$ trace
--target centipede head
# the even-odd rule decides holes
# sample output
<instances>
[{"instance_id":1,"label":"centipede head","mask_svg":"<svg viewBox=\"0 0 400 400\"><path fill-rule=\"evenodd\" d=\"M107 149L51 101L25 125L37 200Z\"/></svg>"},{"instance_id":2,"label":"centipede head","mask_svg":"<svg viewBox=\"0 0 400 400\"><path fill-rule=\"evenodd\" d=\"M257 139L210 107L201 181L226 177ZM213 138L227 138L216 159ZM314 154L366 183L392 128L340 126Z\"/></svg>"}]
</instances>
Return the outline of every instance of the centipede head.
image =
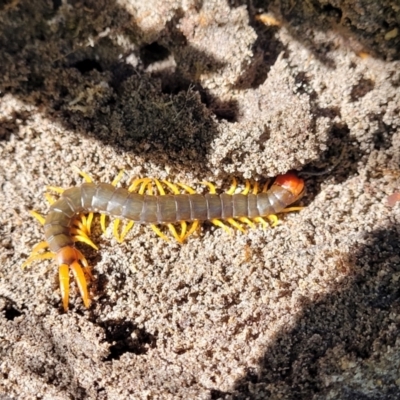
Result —
<instances>
[{"instance_id":1,"label":"centipede head","mask_svg":"<svg viewBox=\"0 0 400 400\"><path fill-rule=\"evenodd\" d=\"M301 198L305 193L305 185L304 180L297 176L298 175L294 172L291 171L283 175L278 176L275 181L273 185L277 185L287 190L293 195L293 200L290 202L293 203Z\"/></svg>"}]
</instances>

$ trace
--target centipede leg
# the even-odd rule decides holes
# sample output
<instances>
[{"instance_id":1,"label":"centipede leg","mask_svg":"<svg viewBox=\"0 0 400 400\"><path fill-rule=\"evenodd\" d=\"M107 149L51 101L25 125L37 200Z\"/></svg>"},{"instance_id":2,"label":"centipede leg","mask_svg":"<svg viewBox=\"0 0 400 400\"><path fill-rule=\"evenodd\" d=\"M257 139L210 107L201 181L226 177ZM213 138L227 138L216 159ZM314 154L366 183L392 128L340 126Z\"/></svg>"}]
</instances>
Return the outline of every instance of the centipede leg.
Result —
<instances>
[{"instance_id":1,"label":"centipede leg","mask_svg":"<svg viewBox=\"0 0 400 400\"><path fill-rule=\"evenodd\" d=\"M245 187L243 191L242 192L243 195L248 195L249 192L251 187L249 180L246 179L245 183Z\"/></svg>"},{"instance_id":2,"label":"centipede leg","mask_svg":"<svg viewBox=\"0 0 400 400\"><path fill-rule=\"evenodd\" d=\"M44 225L45 221L45 218L41 215L38 213L34 211L29 211L30 215L39 221L41 225Z\"/></svg>"},{"instance_id":3,"label":"centipede leg","mask_svg":"<svg viewBox=\"0 0 400 400\"><path fill-rule=\"evenodd\" d=\"M246 230L237 222L232 218L228 218L227 221L234 227L244 233L246 233Z\"/></svg>"},{"instance_id":4,"label":"centipede leg","mask_svg":"<svg viewBox=\"0 0 400 400\"><path fill-rule=\"evenodd\" d=\"M80 293L83 301L84 305L88 308L90 304L89 302L89 298L88 294L86 277L85 277L84 273L80 264L76 261L71 264L71 269L75 278Z\"/></svg>"},{"instance_id":5,"label":"centipede leg","mask_svg":"<svg viewBox=\"0 0 400 400\"><path fill-rule=\"evenodd\" d=\"M209 189L209 193L212 194L216 194L216 190L215 185L211 183L206 181L201 181L203 182L199 182L204 185L206 185Z\"/></svg>"},{"instance_id":6,"label":"centipede leg","mask_svg":"<svg viewBox=\"0 0 400 400\"><path fill-rule=\"evenodd\" d=\"M186 236L187 227L187 223L185 221L182 221L180 222L181 228L180 238L183 244L184 241Z\"/></svg>"},{"instance_id":7,"label":"centipede leg","mask_svg":"<svg viewBox=\"0 0 400 400\"><path fill-rule=\"evenodd\" d=\"M49 247L48 243L45 241L41 241L32 248L32 254L37 253L41 250L42 250Z\"/></svg>"},{"instance_id":8,"label":"centipede leg","mask_svg":"<svg viewBox=\"0 0 400 400\"><path fill-rule=\"evenodd\" d=\"M262 225L264 230L268 228L269 226L267 222L266 222L264 218L260 217L256 217L255 219L254 217L254 221L258 223L261 223Z\"/></svg>"},{"instance_id":9,"label":"centipede leg","mask_svg":"<svg viewBox=\"0 0 400 400\"><path fill-rule=\"evenodd\" d=\"M55 254L50 252L45 252L47 253L38 254L34 254L29 257L22 265L21 267L24 268L30 264L35 261L47 259L53 259L55 258Z\"/></svg>"},{"instance_id":10,"label":"centipede leg","mask_svg":"<svg viewBox=\"0 0 400 400\"><path fill-rule=\"evenodd\" d=\"M59 273L60 289L61 295L64 311L68 311L69 295L69 266L66 264L61 264L59 268Z\"/></svg>"},{"instance_id":11,"label":"centipede leg","mask_svg":"<svg viewBox=\"0 0 400 400\"><path fill-rule=\"evenodd\" d=\"M280 211L280 213L284 213L296 211L300 211L306 207L297 206L295 207L291 207L283 209L285 210Z\"/></svg>"},{"instance_id":12,"label":"centipede leg","mask_svg":"<svg viewBox=\"0 0 400 400\"><path fill-rule=\"evenodd\" d=\"M235 193L237 186L237 181L234 177L230 188L229 189L226 193L230 195L233 195Z\"/></svg>"},{"instance_id":13,"label":"centipede leg","mask_svg":"<svg viewBox=\"0 0 400 400\"><path fill-rule=\"evenodd\" d=\"M129 221L125 226L120 236L121 240L122 242L126 236L130 230L131 230L134 225L134 221Z\"/></svg>"},{"instance_id":14,"label":"centipede leg","mask_svg":"<svg viewBox=\"0 0 400 400\"><path fill-rule=\"evenodd\" d=\"M254 229L255 228L257 227L255 225L249 218L245 217L240 217L239 220L244 223L246 223L249 227Z\"/></svg>"},{"instance_id":15,"label":"centipede leg","mask_svg":"<svg viewBox=\"0 0 400 400\"><path fill-rule=\"evenodd\" d=\"M197 230L199 226L199 222L198 220L194 220L191 225L184 238L185 241L189 236L190 236Z\"/></svg>"},{"instance_id":16,"label":"centipede leg","mask_svg":"<svg viewBox=\"0 0 400 400\"><path fill-rule=\"evenodd\" d=\"M181 244L183 243L182 239L178 234L175 227L172 223L167 224L167 225L171 233L176 240Z\"/></svg>"},{"instance_id":17,"label":"centipede leg","mask_svg":"<svg viewBox=\"0 0 400 400\"><path fill-rule=\"evenodd\" d=\"M179 188L174 184L166 180L161 181L175 194L180 194Z\"/></svg>"},{"instance_id":18,"label":"centipede leg","mask_svg":"<svg viewBox=\"0 0 400 400\"><path fill-rule=\"evenodd\" d=\"M266 217L270 222L272 227L276 227L278 225L279 221L278 217L276 216L278 215L271 214Z\"/></svg>"},{"instance_id":19,"label":"centipede leg","mask_svg":"<svg viewBox=\"0 0 400 400\"><path fill-rule=\"evenodd\" d=\"M227 226L221 221L217 219L212 219L211 222L215 225L225 230L225 232L227 232L230 236L231 232L231 231L228 226Z\"/></svg>"},{"instance_id":20,"label":"centipede leg","mask_svg":"<svg viewBox=\"0 0 400 400\"><path fill-rule=\"evenodd\" d=\"M93 183L93 179L86 173L78 168L79 167L73 166L72 165L72 169L74 169L80 176L84 178L85 182L89 183Z\"/></svg>"},{"instance_id":21,"label":"centipede leg","mask_svg":"<svg viewBox=\"0 0 400 400\"><path fill-rule=\"evenodd\" d=\"M154 232L160 237L166 241L169 241L169 238L161 232L159 228L155 225L154 224L150 224L151 227Z\"/></svg>"}]
</instances>

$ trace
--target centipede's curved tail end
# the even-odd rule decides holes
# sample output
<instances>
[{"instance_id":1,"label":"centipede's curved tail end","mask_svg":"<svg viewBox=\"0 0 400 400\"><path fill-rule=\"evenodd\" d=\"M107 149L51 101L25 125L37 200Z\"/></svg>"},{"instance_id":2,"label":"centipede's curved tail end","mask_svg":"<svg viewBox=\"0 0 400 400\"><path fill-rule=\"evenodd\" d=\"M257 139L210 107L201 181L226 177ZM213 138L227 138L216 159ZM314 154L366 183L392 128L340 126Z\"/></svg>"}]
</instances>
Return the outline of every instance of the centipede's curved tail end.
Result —
<instances>
[{"instance_id":1,"label":"centipede's curved tail end","mask_svg":"<svg viewBox=\"0 0 400 400\"><path fill-rule=\"evenodd\" d=\"M278 185L284 188L290 192L294 197L293 203L298 200L304 195L305 191L305 185L304 180L297 176L296 172L289 172L285 174L278 176L275 181L273 185Z\"/></svg>"},{"instance_id":2,"label":"centipede's curved tail end","mask_svg":"<svg viewBox=\"0 0 400 400\"><path fill-rule=\"evenodd\" d=\"M61 296L64 310L68 311L69 295L69 270L71 268L84 304L87 309L90 305L89 296L87 286L87 280L85 276L84 270L90 274L88 263L86 259L81 252L74 247L70 246L67 246L60 249L56 256L57 262L59 266L59 275Z\"/></svg>"}]
</instances>

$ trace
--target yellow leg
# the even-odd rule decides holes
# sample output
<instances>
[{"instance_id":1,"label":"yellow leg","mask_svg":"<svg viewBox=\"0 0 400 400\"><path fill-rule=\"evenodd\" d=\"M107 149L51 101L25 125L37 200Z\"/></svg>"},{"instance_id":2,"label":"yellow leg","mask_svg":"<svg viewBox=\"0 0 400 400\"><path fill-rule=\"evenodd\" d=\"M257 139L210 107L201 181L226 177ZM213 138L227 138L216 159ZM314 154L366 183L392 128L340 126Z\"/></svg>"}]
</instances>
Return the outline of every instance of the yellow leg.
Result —
<instances>
[{"instance_id":1,"label":"yellow leg","mask_svg":"<svg viewBox=\"0 0 400 400\"><path fill-rule=\"evenodd\" d=\"M262 191L264 193L268 191L268 188L271 181L271 179L268 179L264 185Z\"/></svg>"},{"instance_id":2,"label":"yellow leg","mask_svg":"<svg viewBox=\"0 0 400 400\"><path fill-rule=\"evenodd\" d=\"M232 218L228 218L227 221L234 227L244 233L246 233L246 230L237 222Z\"/></svg>"},{"instance_id":3,"label":"yellow leg","mask_svg":"<svg viewBox=\"0 0 400 400\"><path fill-rule=\"evenodd\" d=\"M81 170L75 166L72 166L72 167L75 171L76 172L81 176L82 176L87 183L93 183L93 181L91 177L86 173Z\"/></svg>"},{"instance_id":4,"label":"yellow leg","mask_svg":"<svg viewBox=\"0 0 400 400\"><path fill-rule=\"evenodd\" d=\"M285 208L284 210L280 211L280 213L284 213L296 211L299 211L305 208L306 207L297 206L299 207L293 207Z\"/></svg>"},{"instance_id":5,"label":"yellow leg","mask_svg":"<svg viewBox=\"0 0 400 400\"><path fill-rule=\"evenodd\" d=\"M139 179L135 179L131 184L128 189L129 192L134 192L132 191L136 190L139 185L144 183L146 184L152 180L148 178L141 178ZM144 189L143 190L144 192Z\"/></svg>"},{"instance_id":6,"label":"yellow leg","mask_svg":"<svg viewBox=\"0 0 400 400\"><path fill-rule=\"evenodd\" d=\"M252 228L256 228L255 224L248 218L246 217L240 217L239 220L244 223L245 223Z\"/></svg>"},{"instance_id":7,"label":"yellow leg","mask_svg":"<svg viewBox=\"0 0 400 400\"><path fill-rule=\"evenodd\" d=\"M81 265L76 261L71 264L71 269L75 278L78 288L82 298L84 304L87 309L90 305L87 287L87 282L83 271Z\"/></svg>"},{"instance_id":8,"label":"yellow leg","mask_svg":"<svg viewBox=\"0 0 400 400\"><path fill-rule=\"evenodd\" d=\"M253 188L252 194L256 195L258 193L259 189L259 185L258 181L256 181Z\"/></svg>"},{"instance_id":9,"label":"yellow leg","mask_svg":"<svg viewBox=\"0 0 400 400\"><path fill-rule=\"evenodd\" d=\"M149 179L147 180L142 183L138 192L138 194L142 195L144 194L146 189L148 185L151 185L151 180Z\"/></svg>"},{"instance_id":10,"label":"yellow leg","mask_svg":"<svg viewBox=\"0 0 400 400\"><path fill-rule=\"evenodd\" d=\"M187 185L181 183L177 183L177 185L181 187L185 190L190 194L194 194L197 192L194 189Z\"/></svg>"},{"instance_id":11,"label":"yellow leg","mask_svg":"<svg viewBox=\"0 0 400 400\"><path fill-rule=\"evenodd\" d=\"M221 221L217 219L212 219L211 222L215 225L221 228L227 232L229 234L231 234L231 231L228 226L227 226Z\"/></svg>"},{"instance_id":12,"label":"yellow leg","mask_svg":"<svg viewBox=\"0 0 400 400\"><path fill-rule=\"evenodd\" d=\"M196 220L192 222L191 226L185 236L183 240L188 240L186 239L190 236L198 229L199 225L199 220Z\"/></svg>"},{"instance_id":13,"label":"yellow leg","mask_svg":"<svg viewBox=\"0 0 400 400\"><path fill-rule=\"evenodd\" d=\"M182 244L183 243L182 239L178 234L175 227L172 223L167 224L167 225L170 231L173 236L178 242L178 243Z\"/></svg>"},{"instance_id":14,"label":"yellow leg","mask_svg":"<svg viewBox=\"0 0 400 400\"><path fill-rule=\"evenodd\" d=\"M160 195L165 195L165 193L164 189L161 184L157 179L154 179L154 181L156 185L158 191Z\"/></svg>"},{"instance_id":15,"label":"yellow leg","mask_svg":"<svg viewBox=\"0 0 400 400\"><path fill-rule=\"evenodd\" d=\"M41 225L44 225L45 221L45 218L38 213L34 211L29 211L29 212L31 215L32 216L39 221Z\"/></svg>"},{"instance_id":16,"label":"yellow leg","mask_svg":"<svg viewBox=\"0 0 400 400\"><path fill-rule=\"evenodd\" d=\"M87 232L90 236L91 230L91 225L93 220L94 214L95 213L91 212L88 214L86 226L87 230Z\"/></svg>"},{"instance_id":17,"label":"yellow leg","mask_svg":"<svg viewBox=\"0 0 400 400\"><path fill-rule=\"evenodd\" d=\"M249 180L246 180L245 183L245 188L242 192L243 195L247 195L249 193L251 186Z\"/></svg>"},{"instance_id":18,"label":"yellow leg","mask_svg":"<svg viewBox=\"0 0 400 400\"><path fill-rule=\"evenodd\" d=\"M50 205L54 204L56 201L56 200L51 194L47 193L44 194L45 198Z\"/></svg>"},{"instance_id":19,"label":"yellow leg","mask_svg":"<svg viewBox=\"0 0 400 400\"><path fill-rule=\"evenodd\" d=\"M206 185L209 189L209 193L212 194L216 194L216 190L215 185L209 182L205 181L199 183L202 183L200 184Z\"/></svg>"},{"instance_id":20,"label":"yellow leg","mask_svg":"<svg viewBox=\"0 0 400 400\"><path fill-rule=\"evenodd\" d=\"M171 190L174 194L180 194L180 191L178 187L174 184L166 180L161 181L167 186L168 186L169 190L170 188Z\"/></svg>"},{"instance_id":21,"label":"yellow leg","mask_svg":"<svg viewBox=\"0 0 400 400\"><path fill-rule=\"evenodd\" d=\"M272 227L278 226L277 225L279 221L278 217L276 216L278 215L271 214L266 217L270 222Z\"/></svg>"},{"instance_id":22,"label":"yellow leg","mask_svg":"<svg viewBox=\"0 0 400 400\"><path fill-rule=\"evenodd\" d=\"M263 227L264 230L269 227L268 223L264 220L265 219L261 217L258 217L254 218L254 221L258 223L261 223Z\"/></svg>"},{"instance_id":23,"label":"yellow leg","mask_svg":"<svg viewBox=\"0 0 400 400\"><path fill-rule=\"evenodd\" d=\"M66 190L60 187L52 186L48 186L47 185L46 190L50 190L56 192L56 193L61 194Z\"/></svg>"},{"instance_id":24,"label":"yellow leg","mask_svg":"<svg viewBox=\"0 0 400 400\"><path fill-rule=\"evenodd\" d=\"M169 238L161 232L159 228L156 225L152 224L150 225L152 229L158 236L167 241L169 241Z\"/></svg>"},{"instance_id":25,"label":"yellow leg","mask_svg":"<svg viewBox=\"0 0 400 400\"><path fill-rule=\"evenodd\" d=\"M180 223L181 227L180 240L181 238L182 243L184 242L187 229L187 223L185 221L181 221Z\"/></svg>"},{"instance_id":26,"label":"yellow leg","mask_svg":"<svg viewBox=\"0 0 400 400\"><path fill-rule=\"evenodd\" d=\"M116 219L115 221L114 219L113 230L113 234L116 239L120 244L122 241L118 232L119 225L120 223L120 219Z\"/></svg>"},{"instance_id":27,"label":"yellow leg","mask_svg":"<svg viewBox=\"0 0 400 400\"><path fill-rule=\"evenodd\" d=\"M114 179L111 184L115 187L119 182L123 176L124 172L124 170L121 170L118 174Z\"/></svg>"},{"instance_id":28,"label":"yellow leg","mask_svg":"<svg viewBox=\"0 0 400 400\"><path fill-rule=\"evenodd\" d=\"M64 311L68 311L69 295L69 269L68 265L64 264L61 264L59 268L59 273L60 289L61 295Z\"/></svg>"},{"instance_id":29,"label":"yellow leg","mask_svg":"<svg viewBox=\"0 0 400 400\"><path fill-rule=\"evenodd\" d=\"M151 183L150 181L147 185L147 194L151 196L154 195L154 190L152 181Z\"/></svg>"},{"instance_id":30,"label":"yellow leg","mask_svg":"<svg viewBox=\"0 0 400 400\"><path fill-rule=\"evenodd\" d=\"M230 188L226 193L230 195L233 195L235 193L237 186L237 181L234 177Z\"/></svg>"},{"instance_id":31,"label":"yellow leg","mask_svg":"<svg viewBox=\"0 0 400 400\"><path fill-rule=\"evenodd\" d=\"M32 248L32 253L36 253L43 249L48 248L49 245L48 244L46 241L42 241L40 242Z\"/></svg>"},{"instance_id":32,"label":"yellow leg","mask_svg":"<svg viewBox=\"0 0 400 400\"><path fill-rule=\"evenodd\" d=\"M100 219L100 223L102 231L105 235L106 232L106 216L105 214L101 214Z\"/></svg>"},{"instance_id":33,"label":"yellow leg","mask_svg":"<svg viewBox=\"0 0 400 400\"><path fill-rule=\"evenodd\" d=\"M98 250L98 247L92 242L90 238L85 235L74 234L73 239L75 242L80 241L78 242L82 242L92 247L93 249ZM71 233L75 234L72 232L71 232Z\"/></svg>"},{"instance_id":34,"label":"yellow leg","mask_svg":"<svg viewBox=\"0 0 400 400\"><path fill-rule=\"evenodd\" d=\"M33 254L22 264L21 268L25 269L24 268L33 262L38 260L49 259L53 259L55 258L55 254L51 252L45 252L47 253L37 254Z\"/></svg>"},{"instance_id":35,"label":"yellow leg","mask_svg":"<svg viewBox=\"0 0 400 400\"><path fill-rule=\"evenodd\" d=\"M122 242L127 234L132 228L134 224L134 221L129 221L125 226L120 236L121 242Z\"/></svg>"}]
</instances>

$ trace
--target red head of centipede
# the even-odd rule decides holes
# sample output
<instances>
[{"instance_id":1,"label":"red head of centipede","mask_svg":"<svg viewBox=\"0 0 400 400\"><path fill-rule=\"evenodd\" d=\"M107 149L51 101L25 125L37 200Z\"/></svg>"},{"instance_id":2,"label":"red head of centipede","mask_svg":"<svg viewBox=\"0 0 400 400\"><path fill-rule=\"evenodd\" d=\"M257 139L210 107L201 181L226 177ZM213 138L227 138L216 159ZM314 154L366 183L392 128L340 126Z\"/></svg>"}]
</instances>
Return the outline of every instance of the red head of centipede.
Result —
<instances>
[{"instance_id":1,"label":"red head of centipede","mask_svg":"<svg viewBox=\"0 0 400 400\"><path fill-rule=\"evenodd\" d=\"M278 176L273 184L280 186L285 189L292 194L294 198L290 202L294 202L299 199L304 195L304 191L305 187L304 180L300 178L293 172L289 172L285 174Z\"/></svg>"}]
</instances>

